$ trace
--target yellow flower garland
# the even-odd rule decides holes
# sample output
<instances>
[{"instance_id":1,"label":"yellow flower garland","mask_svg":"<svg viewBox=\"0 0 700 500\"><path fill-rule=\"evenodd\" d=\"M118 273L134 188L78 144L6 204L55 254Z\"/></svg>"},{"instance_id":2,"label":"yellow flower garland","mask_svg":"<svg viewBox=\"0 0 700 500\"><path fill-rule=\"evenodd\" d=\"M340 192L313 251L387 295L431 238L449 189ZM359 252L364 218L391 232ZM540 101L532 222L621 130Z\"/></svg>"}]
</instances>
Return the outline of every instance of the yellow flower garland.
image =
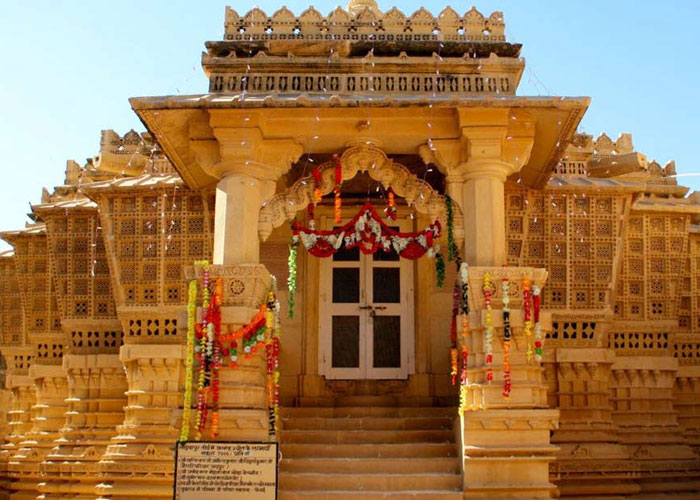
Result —
<instances>
[{"instance_id":1,"label":"yellow flower garland","mask_svg":"<svg viewBox=\"0 0 700 500\"><path fill-rule=\"evenodd\" d=\"M182 423L181 428L180 441L185 442L189 440L192 397L192 386L194 366L194 352L195 332L196 310L197 286L197 280L191 280L189 283L188 294L187 315L187 341L185 383L183 402Z\"/></svg>"}]
</instances>

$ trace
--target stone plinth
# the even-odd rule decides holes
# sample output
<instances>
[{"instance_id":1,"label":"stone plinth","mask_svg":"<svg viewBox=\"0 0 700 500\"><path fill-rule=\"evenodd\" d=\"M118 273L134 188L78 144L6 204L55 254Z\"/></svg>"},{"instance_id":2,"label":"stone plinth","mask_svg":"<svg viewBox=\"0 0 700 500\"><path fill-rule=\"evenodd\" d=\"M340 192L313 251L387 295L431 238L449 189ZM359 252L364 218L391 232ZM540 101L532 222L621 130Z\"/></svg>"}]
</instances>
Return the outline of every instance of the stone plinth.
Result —
<instances>
[{"instance_id":1,"label":"stone plinth","mask_svg":"<svg viewBox=\"0 0 700 500\"><path fill-rule=\"evenodd\" d=\"M552 464L552 478L557 485L561 496L609 495L632 494L639 491L639 486L634 483L635 468L630 461L627 449L619 443L617 428L612 419L609 397L609 384L612 365L615 359L614 351L609 349L586 348L568 349L559 348L554 352L557 376L557 396L560 413L560 423L552 438L552 442L560 448L556 462Z\"/></svg>"},{"instance_id":2,"label":"stone plinth","mask_svg":"<svg viewBox=\"0 0 700 500\"><path fill-rule=\"evenodd\" d=\"M677 373L674 389L674 406L678 414L678 421L682 428L686 441L694 450L696 454L700 457L700 366L680 366Z\"/></svg>"},{"instance_id":3,"label":"stone plinth","mask_svg":"<svg viewBox=\"0 0 700 500\"><path fill-rule=\"evenodd\" d=\"M66 411L67 381L64 371L60 365L45 365L35 364L30 367L28 377L32 381L36 391L36 403L33 407L32 429L25 433L24 439L17 444L17 450L11 457L8 464L9 473L18 480L11 486L15 492L12 496L13 500L35 499L38 494L39 484L54 478L51 476L41 476L40 464L51 451L63 425Z\"/></svg>"},{"instance_id":4,"label":"stone plinth","mask_svg":"<svg viewBox=\"0 0 700 500\"><path fill-rule=\"evenodd\" d=\"M99 463L102 482L94 489L100 498L117 498L134 500L148 498L172 498L172 485L174 465L174 445L179 433L173 413L181 404L180 378L184 352L181 344L129 344L121 347L120 358L125 367L128 386L124 420L117 428L116 436L110 441Z\"/></svg>"},{"instance_id":5,"label":"stone plinth","mask_svg":"<svg viewBox=\"0 0 700 500\"><path fill-rule=\"evenodd\" d=\"M56 498L95 499L94 487L100 482L98 463L111 439L115 435L117 426L122 423L126 401L125 392L127 388L123 365L116 354L77 354L63 356L63 367L68 377L68 391L66 419L55 447L41 465L42 474L56 479L45 483L40 489L45 499Z\"/></svg>"},{"instance_id":6,"label":"stone plinth","mask_svg":"<svg viewBox=\"0 0 700 500\"><path fill-rule=\"evenodd\" d=\"M36 393L32 380L26 375L11 374L7 377L6 386L11 393L7 416L7 424L8 434L5 442L0 449L0 464L2 468L0 488L0 499L3 493L8 495L12 488L12 484L18 473L9 471L9 462L17 451L19 443L25 440L25 435L32 429L32 409L36 402Z\"/></svg>"},{"instance_id":7,"label":"stone plinth","mask_svg":"<svg viewBox=\"0 0 700 500\"><path fill-rule=\"evenodd\" d=\"M460 433L463 452L463 478L464 498L549 498L556 487L549 482L549 465L558 449L550 444L550 434L557 426L559 410L547 409L547 389L542 379L543 367L527 358L527 341L523 333L524 319L522 309L521 281L525 275L531 278L533 284L543 286L547 273L542 269L470 267L470 298L473 307L470 319L467 406L460 423ZM512 334L510 357L512 391L509 398L503 397L503 354L502 343L503 333L501 283L502 277L508 277L511 282L510 293L510 322ZM484 335L486 315L482 293L483 277L487 271L495 285L492 303L492 323L495 329L493 337L493 381L487 381L485 360ZM543 333L551 329L551 316L543 311L540 317Z\"/></svg>"},{"instance_id":8,"label":"stone plinth","mask_svg":"<svg viewBox=\"0 0 700 500\"><path fill-rule=\"evenodd\" d=\"M617 358L612 366L611 397L613 409L612 417L619 430L620 441L625 446L639 477L637 481L643 493L655 494L661 492L689 492L698 490L697 478L700 471L700 462L684 438L673 403L673 389L679 362L675 358L648 356L625 356Z\"/></svg>"}]
</instances>

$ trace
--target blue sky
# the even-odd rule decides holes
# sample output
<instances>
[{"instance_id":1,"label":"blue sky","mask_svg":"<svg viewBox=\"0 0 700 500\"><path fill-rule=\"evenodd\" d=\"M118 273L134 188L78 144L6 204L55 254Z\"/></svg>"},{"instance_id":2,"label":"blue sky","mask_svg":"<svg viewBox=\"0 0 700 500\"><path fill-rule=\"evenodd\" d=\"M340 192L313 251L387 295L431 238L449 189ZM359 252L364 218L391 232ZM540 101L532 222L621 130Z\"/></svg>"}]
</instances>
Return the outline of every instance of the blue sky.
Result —
<instances>
[{"instance_id":1,"label":"blue sky","mask_svg":"<svg viewBox=\"0 0 700 500\"><path fill-rule=\"evenodd\" d=\"M205 93L208 86L199 63L204 41L222 39L225 2L161 0L106 2L70 0L4 0L0 26L0 67L4 68L0 89L3 100L0 116L0 145L6 178L0 185L0 230L22 228L31 202L38 202L42 186L62 184L66 159L84 160L97 152L101 129L112 128L122 134L132 128L143 129L128 103L130 96ZM527 95L590 96L594 99L583 121L583 131L597 135L605 130L614 140L620 132L632 132L636 149L661 163L675 158L679 174L700 173L700 163L696 159L700 109L697 80L700 75L697 52L700 46L700 2L694 0L661 2L608 0L572 1L484 0L474 4L485 15L495 10L504 11L508 40L522 43L527 66L518 94ZM437 14L446 4L411 0L396 4L407 16L422 5ZM700 177L681 177L678 182L700 190ZM256 4L270 14L284 3L266 1ZM324 14L330 12L337 3L324 1L313 4ZM286 5L299 14L309 4L294 0ZM473 3L455 2L450 5L463 14ZM233 5L241 14L254 5L241 2ZM385 12L395 4L379 3Z\"/></svg>"}]
</instances>

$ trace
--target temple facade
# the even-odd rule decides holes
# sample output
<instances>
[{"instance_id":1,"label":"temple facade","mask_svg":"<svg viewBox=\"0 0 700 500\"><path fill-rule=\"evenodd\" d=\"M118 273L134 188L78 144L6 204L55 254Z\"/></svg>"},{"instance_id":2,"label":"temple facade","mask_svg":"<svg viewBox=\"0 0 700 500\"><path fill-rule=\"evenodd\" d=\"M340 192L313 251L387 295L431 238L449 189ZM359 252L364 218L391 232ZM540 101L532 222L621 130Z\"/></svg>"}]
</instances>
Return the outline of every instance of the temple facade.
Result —
<instances>
[{"instance_id":1,"label":"temple facade","mask_svg":"<svg viewBox=\"0 0 700 500\"><path fill-rule=\"evenodd\" d=\"M590 101L587 97L523 97L516 93L525 65L519 44L506 40L503 14L421 9L408 16L396 8L383 12L373 0L355 0L325 16L311 7L298 15L284 7L270 15L256 8L243 15L226 8L224 40L208 42L201 60L210 88L201 95L132 98L131 105L147 131L102 131L98 153L83 165L68 160L64 185L43 192L25 227L0 233L13 250L0 255L0 439L0 499L173 499L175 443L181 439L279 443L279 499L615 499L700 499L700 195L677 183L674 163L662 166L636 151L630 134L592 136L576 131ZM207 350L207 303L211 292L217 313L213 353ZM248 336L259 317L269 333Z\"/></svg>"}]
</instances>

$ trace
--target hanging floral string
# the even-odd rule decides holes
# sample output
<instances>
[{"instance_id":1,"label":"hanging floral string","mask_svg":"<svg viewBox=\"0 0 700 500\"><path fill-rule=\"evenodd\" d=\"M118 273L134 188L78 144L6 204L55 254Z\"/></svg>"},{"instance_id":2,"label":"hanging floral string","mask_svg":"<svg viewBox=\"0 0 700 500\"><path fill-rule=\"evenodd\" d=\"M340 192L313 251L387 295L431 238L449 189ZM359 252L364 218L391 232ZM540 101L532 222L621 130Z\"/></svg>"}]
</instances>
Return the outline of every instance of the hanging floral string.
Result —
<instances>
[{"instance_id":1,"label":"hanging floral string","mask_svg":"<svg viewBox=\"0 0 700 500\"><path fill-rule=\"evenodd\" d=\"M342 163L340 158L338 155L334 155L334 160L335 164L334 173L335 182L334 191L334 222L339 225L342 221L342 211L341 188L343 179L342 178Z\"/></svg>"},{"instance_id":2,"label":"hanging floral string","mask_svg":"<svg viewBox=\"0 0 700 500\"><path fill-rule=\"evenodd\" d=\"M448 260L452 261L458 256L459 252L456 245L454 235L454 214L453 201L449 195L445 195L446 213L447 218Z\"/></svg>"},{"instance_id":3,"label":"hanging floral string","mask_svg":"<svg viewBox=\"0 0 700 500\"><path fill-rule=\"evenodd\" d=\"M441 230L440 222L436 220L428 227L422 231L407 233L396 231L386 224L378 214L371 203L366 203L355 216L347 223L332 230L318 230L301 226L296 220L292 224L292 242L297 243L301 242L308 252L315 257L328 257L334 254L343 246L347 249L359 248L364 254L372 254L380 250L387 252L394 251L404 258L416 259L428 252L430 257L435 257L440 249L435 240L440 236Z\"/></svg>"},{"instance_id":4,"label":"hanging floral string","mask_svg":"<svg viewBox=\"0 0 700 500\"><path fill-rule=\"evenodd\" d=\"M397 221L397 210L396 206L395 197L393 190L390 186L387 193L388 204L386 211L387 219L393 221Z\"/></svg>"},{"instance_id":5,"label":"hanging floral string","mask_svg":"<svg viewBox=\"0 0 700 500\"><path fill-rule=\"evenodd\" d=\"M288 314L289 318L294 318L295 295L297 284L297 254L298 240L296 243L293 239L289 246L288 267L288 276L287 280L288 290Z\"/></svg>"},{"instance_id":6,"label":"hanging floral string","mask_svg":"<svg viewBox=\"0 0 700 500\"><path fill-rule=\"evenodd\" d=\"M435 260L436 284L438 288L442 288L445 278L445 262L441 252L435 252Z\"/></svg>"},{"instance_id":7,"label":"hanging floral string","mask_svg":"<svg viewBox=\"0 0 700 500\"><path fill-rule=\"evenodd\" d=\"M510 315L509 304L510 300L509 295L509 289L510 285L508 276L502 279L502 299L503 307L502 311L503 317L503 374L504 378L503 395L506 399L510 396L511 390L511 375L510 360L511 338Z\"/></svg>"},{"instance_id":8,"label":"hanging floral string","mask_svg":"<svg viewBox=\"0 0 700 500\"><path fill-rule=\"evenodd\" d=\"M487 369L486 378L489 383L493 380L493 372L492 368L493 360L493 333L494 331L492 313L492 290L493 284L489 273L485 273L483 279L483 294L486 311L484 321L485 326L484 337L485 364Z\"/></svg>"},{"instance_id":9,"label":"hanging floral string","mask_svg":"<svg viewBox=\"0 0 700 500\"><path fill-rule=\"evenodd\" d=\"M540 308L541 304L540 289L538 285L532 285L532 291L534 324L535 352L534 358L536 362L541 363L543 352L543 342L542 327L540 321Z\"/></svg>"},{"instance_id":10,"label":"hanging floral string","mask_svg":"<svg viewBox=\"0 0 700 500\"><path fill-rule=\"evenodd\" d=\"M469 275L467 262L461 262L461 258L457 255L458 273L458 278L460 285L460 314L462 319L459 343L461 363L460 384L460 390L459 413L463 414L466 409L467 405L468 369L468 359L469 323L468 284Z\"/></svg>"},{"instance_id":11,"label":"hanging floral string","mask_svg":"<svg viewBox=\"0 0 700 500\"><path fill-rule=\"evenodd\" d=\"M189 441L192 399L192 393L194 366L194 354L195 334L196 312L197 286L197 280L190 280L188 288L187 319L187 333L186 356L185 383L183 401L182 423L181 428L180 441L185 442Z\"/></svg>"},{"instance_id":12,"label":"hanging floral string","mask_svg":"<svg viewBox=\"0 0 700 500\"><path fill-rule=\"evenodd\" d=\"M212 297L210 317L213 332L212 347L211 372L212 413L211 422L211 437L216 438L219 434L219 380L221 365L221 347L220 343L221 327L221 310L223 285L222 278L217 278L215 288L215 292Z\"/></svg>"},{"instance_id":13,"label":"hanging floral string","mask_svg":"<svg viewBox=\"0 0 700 500\"><path fill-rule=\"evenodd\" d=\"M203 268L202 281L202 321L198 328L195 328L195 333L200 343L195 348L195 352L199 359L200 363L198 377L197 401L196 410L196 426L195 441L201 440L201 434L204 429L207 415L207 380L208 358L207 351L208 337L207 333L208 327L208 319L207 314L210 301L210 293L209 289L210 273L209 262L205 261L195 262L195 266L199 265Z\"/></svg>"},{"instance_id":14,"label":"hanging floral string","mask_svg":"<svg viewBox=\"0 0 700 500\"><path fill-rule=\"evenodd\" d=\"M522 281L523 293L524 326L524 331L527 347L526 356L528 362L532 360L534 352L532 339L533 333L533 327L531 309L532 304L531 303L532 296L531 291L531 282L529 277L525 276Z\"/></svg>"},{"instance_id":15,"label":"hanging floral string","mask_svg":"<svg viewBox=\"0 0 700 500\"><path fill-rule=\"evenodd\" d=\"M322 180L321 173L318 167L314 167L312 170L312 174L314 181L314 185L313 196L314 200L313 203L317 204L321 202L322 198L321 186Z\"/></svg>"},{"instance_id":16,"label":"hanging floral string","mask_svg":"<svg viewBox=\"0 0 700 500\"><path fill-rule=\"evenodd\" d=\"M457 332L457 319L460 307L460 290L459 285L456 281L453 290L453 299L452 314L450 328L450 352L451 368L450 372L452 385L455 386L457 382L458 368Z\"/></svg>"},{"instance_id":17,"label":"hanging floral string","mask_svg":"<svg viewBox=\"0 0 700 500\"><path fill-rule=\"evenodd\" d=\"M273 281L273 288L268 295L267 304L267 310L265 314L267 330L267 334L265 343L267 376L267 392L269 427L269 436L274 439L276 435L279 409L279 338L281 331L279 317L279 303L276 298L274 291L275 287Z\"/></svg>"},{"instance_id":18,"label":"hanging floral string","mask_svg":"<svg viewBox=\"0 0 700 500\"><path fill-rule=\"evenodd\" d=\"M307 206L308 222L308 227L311 229L315 229L315 206L313 203L309 203Z\"/></svg>"}]
</instances>

